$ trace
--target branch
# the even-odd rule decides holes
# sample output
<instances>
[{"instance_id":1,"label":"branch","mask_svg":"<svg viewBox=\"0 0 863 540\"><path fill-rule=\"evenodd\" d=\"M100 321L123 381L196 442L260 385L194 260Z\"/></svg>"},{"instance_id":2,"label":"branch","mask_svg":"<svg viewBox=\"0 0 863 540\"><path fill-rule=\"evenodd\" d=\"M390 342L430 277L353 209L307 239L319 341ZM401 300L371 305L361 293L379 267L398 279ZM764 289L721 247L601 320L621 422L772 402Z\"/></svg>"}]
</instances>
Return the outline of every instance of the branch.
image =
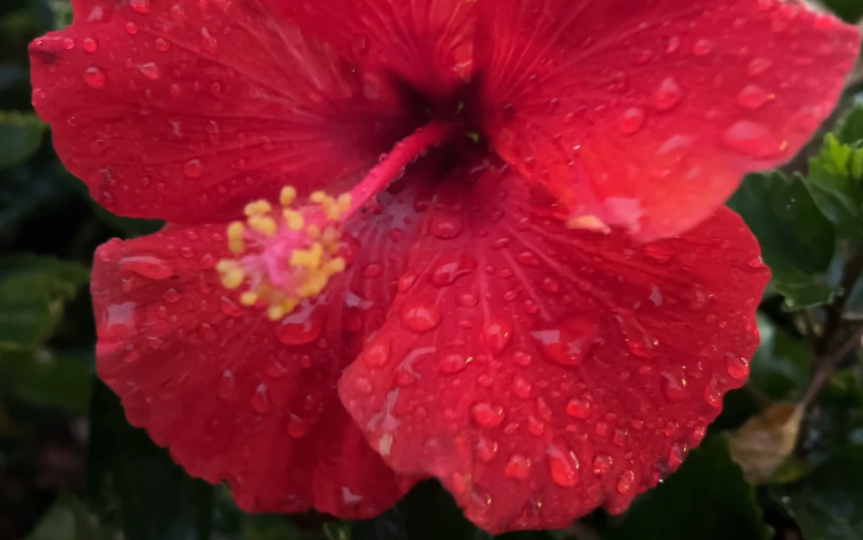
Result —
<instances>
[{"instance_id":1,"label":"branch","mask_svg":"<svg viewBox=\"0 0 863 540\"><path fill-rule=\"evenodd\" d=\"M832 376L837 366L845 356L861 345L861 340L863 340L863 327L857 329L851 337L834 353L830 355L816 359L812 378L801 403L805 408L809 408L812 404L823 386Z\"/></svg>"}]
</instances>

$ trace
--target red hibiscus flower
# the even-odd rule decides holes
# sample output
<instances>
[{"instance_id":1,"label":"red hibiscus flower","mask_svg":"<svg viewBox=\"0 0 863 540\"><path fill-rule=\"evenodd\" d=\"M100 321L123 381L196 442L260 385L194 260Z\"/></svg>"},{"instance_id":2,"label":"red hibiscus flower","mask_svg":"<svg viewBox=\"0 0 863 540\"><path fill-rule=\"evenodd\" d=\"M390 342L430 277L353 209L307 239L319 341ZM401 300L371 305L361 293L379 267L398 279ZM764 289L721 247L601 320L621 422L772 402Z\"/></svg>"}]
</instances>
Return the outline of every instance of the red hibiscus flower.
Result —
<instances>
[{"instance_id":1,"label":"red hibiscus flower","mask_svg":"<svg viewBox=\"0 0 863 540\"><path fill-rule=\"evenodd\" d=\"M195 477L229 482L239 505L246 510L296 512L312 507L346 518L369 517L392 505L416 478L437 477L476 524L490 531L559 527L600 505L615 513L676 468L719 412L724 392L743 384L758 337L753 315L767 277L756 243L737 216L720 206L746 171L774 166L794 154L831 110L860 43L856 31L793 2L770 0L314 0L72 0L75 23L32 43L34 106L51 125L58 154L102 206L121 215L164 219L170 224L152 236L102 245L95 258L92 287L98 327L98 373L121 398L131 424L142 427Z\"/></svg>"}]
</instances>

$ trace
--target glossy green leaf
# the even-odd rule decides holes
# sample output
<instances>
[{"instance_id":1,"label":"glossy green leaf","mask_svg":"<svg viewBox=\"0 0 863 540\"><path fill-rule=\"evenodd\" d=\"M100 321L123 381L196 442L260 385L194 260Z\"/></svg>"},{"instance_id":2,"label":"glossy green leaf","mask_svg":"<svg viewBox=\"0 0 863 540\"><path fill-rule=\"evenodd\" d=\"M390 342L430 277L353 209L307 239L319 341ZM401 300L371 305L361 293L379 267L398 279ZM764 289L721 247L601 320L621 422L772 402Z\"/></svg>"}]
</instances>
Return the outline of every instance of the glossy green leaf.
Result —
<instances>
[{"instance_id":1,"label":"glossy green leaf","mask_svg":"<svg viewBox=\"0 0 863 540\"><path fill-rule=\"evenodd\" d=\"M838 452L817 468L802 482L773 491L781 504L798 524L805 540L863 540L863 447L850 447Z\"/></svg>"},{"instance_id":2,"label":"glossy green leaf","mask_svg":"<svg viewBox=\"0 0 863 540\"><path fill-rule=\"evenodd\" d=\"M84 413L88 410L91 394L93 377L92 370L92 359L85 355L75 355L67 353L56 353L43 349L35 351L22 350L10 351L0 351L0 387L5 393L38 405L58 406L74 413Z\"/></svg>"},{"instance_id":3,"label":"glossy green leaf","mask_svg":"<svg viewBox=\"0 0 863 540\"><path fill-rule=\"evenodd\" d=\"M16 112L0 111L0 169L25 161L40 147L44 130L44 126L35 115Z\"/></svg>"},{"instance_id":4,"label":"glossy green leaf","mask_svg":"<svg viewBox=\"0 0 863 540\"><path fill-rule=\"evenodd\" d=\"M33 348L41 344L50 337L63 314L64 303L75 295L77 291L88 279L88 271L77 263L52 258L29 255L18 255L0 258L0 349L10 349Z\"/></svg>"},{"instance_id":5,"label":"glossy green leaf","mask_svg":"<svg viewBox=\"0 0 863 540\"><path fill-rule=\"evenodd\" d=\"M858 131L863 131L863 126L857 125L860 113L854 112L847 120L838 138L833 134L826 134L821 152L809 160L808 186L815 202L824 214L834 223L838 237L853 245L863 236L863 150L856 144L850 144L846 141L858 136Z\"/></svg>"},{"instance_id":6,"label":"glossy green leaf","mask_svg":"<svg viewBox=\"0 0 863 540\"><path fill-rule=\"evenodd\" d=\"M841 17L846 21L850 23L857 23L863 15L863 3L858 0L817 0L823 5Z\"/></svg>"},{"instance_id":7,"label":"glossy green leaf","mask_svg":"<svg viewBox=\"0 0 863 540\"><path fill-rule=\"evenodd\" d=\"M799 338L793 336L762 315L758 315L758 326L761 338L761 342L752 360L749 383L766 395L776 401L788 401L800 398L809 380L812 353L809 344Z\"/></svg>"},{"instance_id":8,"label":"glossy green leaf","mask_svg":"<svg viewBox=\"0 0 863 540\"><path fill-rule=\"evenodd\" d=\"M127 422L118 398L102 383L95 385L91 409L91 441L87 460L88 468L88 485L92 507L98 511L100 519L107 524L114 524L123 530L127 540L206 540L210 538L213 515L213 487L203 481L191 479L178 465L174 464L165 450L156 447L142 430L131 427Z\"/></svg>"},{"instance_id":9,"label":"glossy green leaf","mask_svg":"<svg viewBox=\"0 0 863 540\"><path fill-rule=\"evenodd\" d=\"M741 469L731 460L728 448L728 439L724 436L710 437L700 448L693 451L678 471L662 484L640 496L623 516L621 522L612 528L608 536L609 540L629 540L643 538L653 538L665 540L765 540L770 537L769 528L763 523L762 512L756 503L754 488L745 482Z\"/></svg>"}]
</instances>

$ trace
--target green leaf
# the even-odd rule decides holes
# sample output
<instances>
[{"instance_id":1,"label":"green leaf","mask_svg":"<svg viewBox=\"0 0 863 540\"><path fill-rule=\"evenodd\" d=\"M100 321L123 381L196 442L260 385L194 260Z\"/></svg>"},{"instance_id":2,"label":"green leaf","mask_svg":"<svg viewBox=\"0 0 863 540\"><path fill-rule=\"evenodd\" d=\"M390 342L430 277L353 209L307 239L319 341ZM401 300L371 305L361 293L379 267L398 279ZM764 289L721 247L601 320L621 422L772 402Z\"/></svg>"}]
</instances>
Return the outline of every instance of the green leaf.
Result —
<instances>
[{"instance_id":1,"label":"green leaf","mask_svg":"<svg viewBox=\"0 0 863 540\"><path fill-rule=\"evenodd\" d=\"M91 411L91 441L87 459L89 499L103 523L114 524L123 529L126 540L207 540L210 536L213 513L213 487L203 481L191 479L178 465L174 464L165 450L156 447L142 430L131 427L126 421L119 399L103 384L97 383L94 389Z\"/></svg>"},{"instance_id":2,"label":"green leaf","mask_svg":"<svg viewBox=\"0 0 863 540\"><path fill-rule=\"evenodd\" d=\"M854 107L850 111L843 120L837 134L839 142L848 145L855 145L863 140L863 104L855 103Z\"/></svg>"},{"instance_id":3,"label":"green leaf","mask_svg":"<svg viewBox=\"0 0 863 540\"><path fill-rule=\"evenodd\" d=\"M44 126L35 115L8 111L0 111L0 169L25 161L38 149L41 144Z\"/></svg>"},{"instance_id":4,"label":"green leaf","mask_svg":"<svg viewBox=\"0 0 863 540\"><path fill-rule=\"evenodd\" d=\"M801 395L809 381L811 361L811 351L809 345L800 338L794 337L765 317L759 315L757 319L761 342L751 362L751 371L748 384L754 386L766 395L776 401L787 401L802 397Z\"/></svg>"},{"instance_id":5,"label":"green leaf","mask_svg":"<svg viewBox=\"0 0 863 540\"><path fill-rule=\"evenodd\" d=\"M805 540L863 540L863 447L850 447L835 454L826 462L818 467L802 483L776 489L772 492L799 526Z\"/></svg>"},{"instance_id":6,"label":"green leaf","mask_svg":"<svg viewBox=\"0 0 863 540\"><path fill-rule=\"evenodd\" d=\"M822 4L841 17L847 22L852 23L857 23L863 15L863 4L858 0L817 0Z\"/></svg>"},{"instance_id":7,"label":"green leaf","mask_svg":"<svg viewBox=\"0 0 863 540\"><path fill-rule=\"evenodd\" d=\"M827 270L834 256L835 246L835 234L833 224L822 214L800 176L787 179L782 173L749 175L728 203L731 208L738 212L758 239L765 262L772 270L775 290L785 297L787 309L795 309L822 304L830 300L838 291L822 274Z\"/></svg>"},{"instance_id":8,"label":"green leaf","mask_svg":"<svg viewBox=\"0 0 863 540\"><path fill-rule=\"evenodd\" d=\"M90 519L88 509L83 502L70 496L62 496L47 512L26 540L96 540L101 537ZM110 538L106 534L105 539Z\"/></svg>"},{"instance_id":9,"label":"green leaf","mask_svg":"<svg viewBox=\"0 0 863 540\"><path fill-rule=\"evenodd\" d=\"M758 239L764 260L775 274L816 274L826 270L834 254L834 232L831 224L818 209L799 175L789 179L777 172L770 174L749 175L729 202L729 206L740 214Z\"/></svg>"},{"instance_id":10,"label":"green leaf","mask_svg":"<svg viewBox=\"0 0 863 540\"><path fill-rule=\"evenodd\" d=\"M89 275L87 270L77 263L32 255L17 255L0 258L0 349L33 348L45 342L52 334L63 313L64 303L75 295L78 288L88 281Z\"/></svg>"},{"instance_id":11,"label":"green leaf","mask_svg":"<svg viewBox=\"0 0 863 540\"><path fill-rule=\"evenodd\" d=\"M85 413L89 405L92 387L92 359L84 355L78 356L70 354L54 353L44 350L36 351L0 351L0 387L5 393L30 402L41 405L59 406L73 413Z\"/></svg>"},{"instance_id":12,"label":"green leaf","mask_svg":"<svg viewBox=\"0 0 863 540\"><path fill-rule=\"evenodd\" d=\"M42 163L35 164L31 163L5 170L0 170L0 236L8 235L14 233L14 226L39 209L54 201L61 201L69 197L71 190L51 165Z\"/></svg>"},{"instance_id":13,"label":"green leaf","mask_svg":"<svg viewBox=\"0 0 863 540\"><path fill-rule=\"evenodd\" d=\"M726 436L711 437L699 448L693 451L678 471L657 487L640 496L623 516L621 522L610 530L609 540L628 540L647 537L668 540L729 540L765 540L770 537L770 529L763 523L761 510L756 504L754 487L747 484L739 467L731 460Z\"/></svg>"},{"instance_id":14,"label":"green leaf","mask_svg":"<svg viewBox=\"0 0 863 540\"><path fill-rule=\"evenodd\" d=\"M826 134L820 154L811 158L809 162L808 186L815 202L821 210L835 225L838 237L854 245L863 235L863 180L863 149L844 141L858 137L858 131L863 131L863 126L858 125L858 118L863 112L855 110L848 118L838 138L832 134Z\"/></svg>"}]
</instances>

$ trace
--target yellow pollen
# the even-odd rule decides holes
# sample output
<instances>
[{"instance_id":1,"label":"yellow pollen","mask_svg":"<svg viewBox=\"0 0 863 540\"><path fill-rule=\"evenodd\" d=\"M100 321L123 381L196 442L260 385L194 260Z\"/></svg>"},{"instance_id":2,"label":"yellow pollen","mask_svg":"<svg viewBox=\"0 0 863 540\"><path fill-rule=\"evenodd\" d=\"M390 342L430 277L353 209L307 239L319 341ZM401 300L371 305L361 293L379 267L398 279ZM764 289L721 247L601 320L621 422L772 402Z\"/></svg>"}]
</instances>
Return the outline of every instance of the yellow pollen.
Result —
<instances>
[{"instance_id":1,"label":"yellow pollen","mask_svg":"<svg viewBox=\"0 0 863 540\"><path fill-rule=\"evenodd\" d=\"M272 207L268 201L264 200L259 200L254 202L247 204L244 210L245 215L248 217L259 215L264 215L272 211Z\"/></svg>"},{"instance_id":2,"label":"yellow pollen","mask_svg":"<svg viewBox=\"0 0 863 540\"><path fill-rule=\"evenodd\" d=\"M288 207L293 203L297 196L297 190L292 186L284 186L281 191L279 200L280 204L284 207Z\"/></svg>"},{"instance_id":3,"label":"yellow pollen","mask_svg":"<svg viewBox=\"0 0 863 540\"><path fill-rule=\"evenodd\" d=\"M297 198L297 189L286 185L279 194L279 208L275 210L267 200L254 201L245 206L246 220L231 223L227 229L228 246L231 252L238 256L246 251L248 243L254 243L255 248L264 247L262 253L257 249L236 259L221 260L216 269L224 286L232 290L239 289L247 282L246 288L239 294L239 301L243 306L251 307L263 304L267 318L273 321L279 321L294 311L302 300L321 293L327 285L331 276L344 271L347 265L344 258L337 256L342 248L340 224L351 207L351 195L346 193L333 198L320 190L311 194L306 206L299 208L292 207ZM287 241L296 246L284 255L268 251L271 241L280 244ZM273 262L286 275L271 275ZM280 230L291 234L280 237ZM276 262L267 257L280 257Z\"/></svg>"},{"instance_id":4,"label":"yellow pollen","mask_svg":"<svg viewBox=\"0 0 863 540\"><path fill-rule=\"evenodd\" d=\"M251 228L264 235L269 237L274 236L277 231L277 225L274 219L270 217L262 215L253 215L248 219L248 224Z\"/></svg>"},{"instance_id":5,"label":"yellow pollen","mask_svg":"<svg viewBox=\"0 0 863 540\"><path fill-rule=\"evenodd\" d=\"M285 209L283 212L283 216L289 229L293 231L298 231L302 229L305 224L304 218L301 213L295 210Z\"/></svg>"},{"instance_id":6,"label":"yellow pollen","mask_svg":"<svg viewBox=\"0 0 863 540\"><path fill-rule=\"evenodd\" d=\"M592 215L582 215L584 216L572 217L566 221L566 227L570 229L583 229L602 232L609 232L609 227L597 217Z\"/></svg>"},{"instance_id":7,"label":"yellow pollen","mask_svg":"<svg viewBox=\"0 0 863 540\"><path fill-rule=\"evenodd\" d=\"M229 249L233 254L237 254L241 253L245 250L245 246L243 238L245 231L245 225L241 222L233 222L228 227L227 234L229 245Z\"/></svg>"},{"instance_id":8,"label":"yellow pollen","mask_svg":"<svg viewBox=\"0 0 863 540\"><path fill-rule=\"evenodd\" d=\"M239 288L242 284L245 278L245 274L237 261L223 260L217 264L216 269L220 276L223 286L231 290Z\"/></svg>"}]
</instances>

